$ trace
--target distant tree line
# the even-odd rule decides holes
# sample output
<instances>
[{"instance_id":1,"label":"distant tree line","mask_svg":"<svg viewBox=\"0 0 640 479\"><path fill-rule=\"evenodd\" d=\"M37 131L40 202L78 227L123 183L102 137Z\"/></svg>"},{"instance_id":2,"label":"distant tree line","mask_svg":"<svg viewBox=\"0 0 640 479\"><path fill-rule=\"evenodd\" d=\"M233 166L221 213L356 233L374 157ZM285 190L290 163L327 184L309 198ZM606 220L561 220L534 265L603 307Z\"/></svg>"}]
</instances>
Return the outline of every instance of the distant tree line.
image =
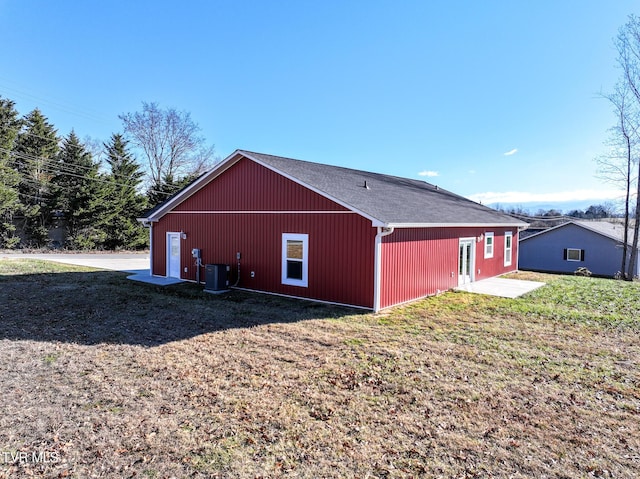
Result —
<instances>
[{"instance_id":1,"label":"distant tree line","mask_svg":"<svg viewBox=\"0 0 640 479\"><path fill-rule=\"evenodd\" d=\"M573 218L593 220L609 218L617 218L622 216L617 212L615 208L608 204L603 205L590 205L587 209L583 210L573 210L568 212L567 215Z\"/></svg>"},{"instance_id":2,"label":"distant tree line","mask_svg":"<svg viewBox=\"0 0 640 479\"><path fill-rule=\"evenodd\" d=\"M564 213L560 210L553 208L547 210L539 209L534 213L521 207L502 208L498 205L497 209L503 212L519 218L529 223L531 228L548 228L562 224L573 219L591 220L612 219L620 220L624 216L617 212L615 205L608 203L588 206L585 210L575 209Z\"/></svg>"},{"instance_id":3,"label":"distant tree line","mask_svg":"<svg viewBox=\"0 0 640 479\"><path fill-rule=\"evenodd\" d=\"M90 140L82 141L74 130L60 138L56 129L38 108L23 116L19 115L12 100L0 96L0 248L7 249L26 247L37 248L56 246L72 249L134 250L148 248L148 234L137 220L147 209L161 202L194 179L214 161L213 149L204 147L204 138L198 136L199 129L187 113L161 108L155 103L143 103L142 112L121 115L123 133L113 133L107 142L101 142L98 154Z\"/></svg>"}]
</instances>

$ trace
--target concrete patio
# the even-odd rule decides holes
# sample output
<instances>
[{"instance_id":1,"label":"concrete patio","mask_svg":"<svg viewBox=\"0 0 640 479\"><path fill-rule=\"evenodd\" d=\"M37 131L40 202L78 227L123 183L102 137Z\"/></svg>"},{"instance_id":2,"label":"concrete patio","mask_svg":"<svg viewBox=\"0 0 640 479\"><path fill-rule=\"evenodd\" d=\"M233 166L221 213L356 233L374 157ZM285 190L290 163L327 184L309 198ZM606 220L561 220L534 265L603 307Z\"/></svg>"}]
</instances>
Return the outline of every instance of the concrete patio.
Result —
<instances>
[{"instance_id":1,"label":"concrete patio","mask_svg":"<svg viewBox=\"0 0 640 479\"><path fill-rule=\"evenodd\" d=\"M546 283L533 281L501 278L491 278L462 285L453 290L460 291L509 298L516 298L539 288Z\"/></svg>"}]
</instances>

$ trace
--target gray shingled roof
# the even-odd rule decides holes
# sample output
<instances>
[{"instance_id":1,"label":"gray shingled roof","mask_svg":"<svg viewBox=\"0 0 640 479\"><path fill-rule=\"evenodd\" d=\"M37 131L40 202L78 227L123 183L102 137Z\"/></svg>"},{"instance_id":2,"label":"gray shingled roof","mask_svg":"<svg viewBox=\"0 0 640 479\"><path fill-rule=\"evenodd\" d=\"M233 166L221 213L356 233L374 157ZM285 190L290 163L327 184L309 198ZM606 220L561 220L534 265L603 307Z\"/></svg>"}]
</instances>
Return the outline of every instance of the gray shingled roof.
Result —
<instances>
[{"instance_id":1,"label":"gray shingled roof","mask_svg":"<svg viewBox=\"0 0 640 479\"><path fill-rule=\"evenodd\" d=\"M145 215L145 220L161 215L206 184L208 176L215 175L230 162L238 159L240 155L260 163L293 180L318 192L371 219L388 226L415 225L431 226L440 225L456 225L527 226L524 222L423 181L298 160L242 150L238 150L218 165L165 203L156 207Z\"/></svg>"},{"instance_id":2,"label":"gray shingled roof","mask_svg":"<svg viewBox=\"0 0 640 479\"><path fill-rule=\"evenodd\" d=\"M591 221L575 220L571 222L617 241L623 242L624 238L624 225L620 223L614 223L607 221L597 220ZM627 243L632 246L633 240L633 230L631 227L628 231Z\"/></svg>"},{"instance_id":3,"label":"gray shingled roof","mask_svg":"<svg viewBox=\"0 0 640 479\"><path fill-rule=\"evenodd\" d=\"M612 222L604 220L571 220L561 224L535 233L522 239L521 241L525 241L545 234L552 231L565 227L572 224L622 243L624 238L624 225L621 223ZM628 231L628 235L627 242L629 246L633 246L633 230L631 227Z\"/></svg>"},{"instance_id":4,"label":"gray shingled roof","mask_svg":"<svg viewBox=\"0 0 640 479\"><path fill-rule=\"evenodd\" d=\"M242 150L238 152L268 165L280 172L318 190L358 211L389 225L414 224L498 224L522 226L527 224L514 218L423 181L286 158Z\"/></svg>"}]
</instances>

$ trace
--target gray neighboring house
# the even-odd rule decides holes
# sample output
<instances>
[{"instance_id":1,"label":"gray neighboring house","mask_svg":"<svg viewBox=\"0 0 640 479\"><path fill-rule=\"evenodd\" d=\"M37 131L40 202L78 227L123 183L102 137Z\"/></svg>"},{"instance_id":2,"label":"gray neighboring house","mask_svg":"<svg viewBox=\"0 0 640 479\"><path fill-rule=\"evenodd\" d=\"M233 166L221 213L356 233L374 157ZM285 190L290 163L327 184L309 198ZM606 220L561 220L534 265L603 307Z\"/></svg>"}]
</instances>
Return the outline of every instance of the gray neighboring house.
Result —
<instances>
[{"instance_id":1,"label":"gray neighboring house","mask_svg":"<svg viewBox=\"0 0 640 479\"><path fill-rule=\"evenodd\" d=\"M613 277L621 268L624 229L623 225L605 221L586 221L574 220L527 237L520 240L519 269L544 272L565 273L572 273L581 267L585 267L596 276ZM630 231L628 241L628 262L631 253L632 231ZM636 267L634 276L638 277L640 272L639 263Z\"/></svg>"}]
</instances>

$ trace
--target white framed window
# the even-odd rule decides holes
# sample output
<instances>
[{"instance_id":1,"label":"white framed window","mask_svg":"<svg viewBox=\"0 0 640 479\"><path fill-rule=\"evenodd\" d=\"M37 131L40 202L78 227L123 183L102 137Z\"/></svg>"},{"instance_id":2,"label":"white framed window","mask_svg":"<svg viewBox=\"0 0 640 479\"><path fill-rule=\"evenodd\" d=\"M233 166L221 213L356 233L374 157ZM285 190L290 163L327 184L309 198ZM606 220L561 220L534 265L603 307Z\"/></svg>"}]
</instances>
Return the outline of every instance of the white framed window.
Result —
<instances>
[{"instance_id":1,"label":"white framed window","mask_svg":"<svg viewBox=\"0 0 640 479\"><path fill-rule=\"evenodd\" d=\"M574 262L584 261L584 250L575 248L567 248L565 249L564 250L564 259L567 261L576 261Z\"/></svg>"},{"instance_id":2,"label":"white framed window","mask_svg":"<svg viewBox=\"0 0 640 479\"><path fill-rule=\"evenodd\" d=\"M303 234L283 233L282 238L282 284L295 286L308 287L308 234Z\"/></svg>"},{"instance_id":3,"label":"white framed window","mask_svg":"<svg viewBox=\"0 0 640 479\"><path fill-rule=\"evenodd\" d=\"M512 264L512 245L513 233L510 231L505 232L504 255L504 266L508 266Z\"/></svg>"},{"instance_id":4,"label":"white framed window","mask_svg":"<svg viewBox=\"0 0 640 479\"><path fill-rule=\"evenodd\" d=\"M493 258L494 248L494 233L492 232L488 232L485 233L485 237L484 258Z\"/></svg>"}]
</instances>

